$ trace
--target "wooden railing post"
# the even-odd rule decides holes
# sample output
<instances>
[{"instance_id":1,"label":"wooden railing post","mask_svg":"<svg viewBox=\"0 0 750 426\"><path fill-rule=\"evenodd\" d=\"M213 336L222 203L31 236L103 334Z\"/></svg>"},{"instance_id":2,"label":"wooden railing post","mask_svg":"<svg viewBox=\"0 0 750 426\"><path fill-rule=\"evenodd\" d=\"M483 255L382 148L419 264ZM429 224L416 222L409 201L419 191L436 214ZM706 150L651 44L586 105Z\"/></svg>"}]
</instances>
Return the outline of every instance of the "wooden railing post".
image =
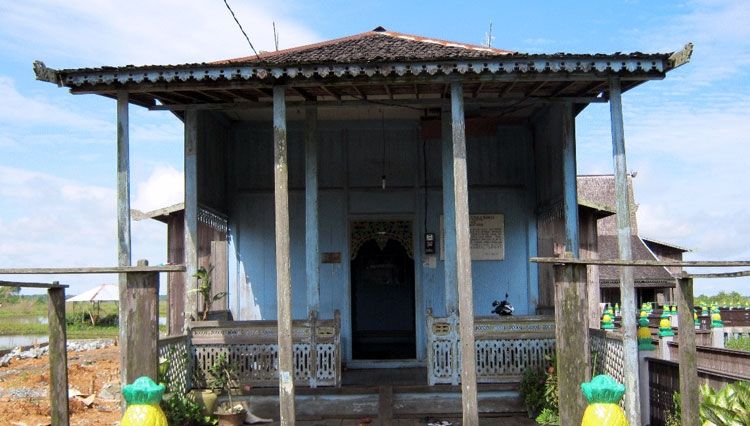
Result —
<instances>
[{"instance_id":1,"label":"wooden railing post","mask_svg":"<svg viewBox=\"0 0 750 426\"><path fill-rule=\"evenodd\" d=\"M309 381L309 385L312 389L317 387L318 357L317 352L317 325L318 320L316 311L309 311L309 325L310 339L309 337L310 352L309 359L310 357L309 374L310 374Z\"/></svg>"},{"instance_id":2,"label":"wooden railing post","mask_svg":"<svg viewBox=\"0 0 750 426\"><path fill-rule=\"evenodd\" d=\"M586 402L580 388L580 384L589 380L590 376L589 370L590 358L588 323L588 307L586 287L586 265L554 265L555 287L555 325L559 403L559 410L560 418L565 420L565 424L580 424L586 406Z\"/></svg>"},{"instance_id":3,"label":"wooden railing post","mask_svg":"<svg viewBox=\"0 0 750 426\"><path fill-rule=\"evenodd\" d=\"M121 298L120 302L123 306L126 318L125 326L125 335L128 341L128 345L120 348L125 352L122 368L125 380L123 384L132 383L137 377L146 376L157 382L158 348L158 308L159 274L155 272L127 272L126 298ZM144 260L138 260L138 266L147 266L148 262Z\"/></svg>"},{"instance_id":4,"label":"wooden railing post","mask_svg":"<svg viewBox=\"0 0 750 426\"><path fill-rule=\"evenodd\" d=\"M48 291L48 316L49 336L50 392L51 415L52 425L68 426L69 422L68 392L66 323L65 316L65 292L64 287L50 287ZM52 284L60 284L56 281Z\"/></svg>"},{"instance_id":5,"label":"wooden railing post","mask_svg":"<svg viewBox=\"0 0 750 426\"><path fill-rule=\"evenodd\" d=\"M699 409L700 401L696 354L695 331L693 321L693 278L679 278L678 283L678 289L677 294L679 318L678 336L679 348L679 367L682 426L700 426Z\"/></svg>"}]
</instances>

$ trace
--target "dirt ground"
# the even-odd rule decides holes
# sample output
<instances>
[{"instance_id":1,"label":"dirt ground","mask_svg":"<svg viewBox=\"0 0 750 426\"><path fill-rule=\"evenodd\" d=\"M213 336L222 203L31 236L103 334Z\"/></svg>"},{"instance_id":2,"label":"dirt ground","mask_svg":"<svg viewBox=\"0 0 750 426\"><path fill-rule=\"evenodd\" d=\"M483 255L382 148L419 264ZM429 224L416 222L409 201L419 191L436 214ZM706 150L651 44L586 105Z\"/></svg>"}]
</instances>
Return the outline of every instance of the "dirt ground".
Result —
<instances>
[{"instance_id":1,"label":"dirt ground","mask_svg":"<svg viewBox=\"0 0 750 426\"><path fill-rule=\"evenodd\" d=\"M85 397L94 394L93 402L89 407L77 397L70 400L71 425L112 425L120 420L119 402L113 398L118 397L119 387L119 347L111 346L103 349L77 352L68 352L68 374L69 388L77 390ZM35 359L12 360L8 367L0 367L0 425L19 426L49 425L51 420L49 414L49 380L48 355Z\"/></svg>"}]
</instances>

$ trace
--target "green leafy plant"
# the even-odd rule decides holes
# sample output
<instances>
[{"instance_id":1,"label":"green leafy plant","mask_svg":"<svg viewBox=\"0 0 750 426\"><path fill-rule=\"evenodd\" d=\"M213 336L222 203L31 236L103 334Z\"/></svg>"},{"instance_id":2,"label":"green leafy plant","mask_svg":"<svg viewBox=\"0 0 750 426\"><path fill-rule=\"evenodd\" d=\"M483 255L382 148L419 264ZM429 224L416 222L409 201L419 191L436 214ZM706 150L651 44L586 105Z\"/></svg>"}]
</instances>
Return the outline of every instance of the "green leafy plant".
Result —
<instances>
[{"instance_id":1,"label":"green leafy plant","mask_svg":"<svg viewBox=\"0 0 750 426\"><path fill-rule=\"evenodd\" d=\"M733 382L716 391L707 385L703 385L701 388L702 399L700 409L700 416L705 425L726 426L731 426L750 425L750 382L745 381Z\"/></svg>"},{"instance_id":2,"label":"green leafy plant","mask_svg":"<svg viewBox=\"0 0 750 426\"><path fill-rule=\"evenodd\" d=\"M162 400L160 405L167 418L169 426L212 426L218 423L217 419L202 414L200 405L191 401L184 395L178 394Z\"/></svg>"},{"instance_id":3,"label":"green leafy plant","mask_svg":"<svg viewBox=\"0 0 750 426\"><path fill-rule=\"evenodd\" d=\"M540 414L540 415L536 417L535 421L539 424L544 425L560 425L560 418L558 413L548 408L544 408Z\"/></svg>"},{"instance_id":4,"label":"green leafy plant","mask_svg":"<svg viewBox=\"0 0 750 426\"><path fill-rule=\"evenodd\" d=\"M213 389L219 390L227 395L229 402L219 407L216 411L217 414L236 414L244 412L246 410L240 405L235 406L232 399L232 388L238 388L238 377L235 366L232 364L225 354L220 354L212 365L208 369L209 378L207 384Z\"/></svg>"},{"instance_id":5,"label":"green leafy plant","mask_svg":"<svg viewBox=\"0 0 750 426\"><path fill-rule=\"evenodd\" d=\"M524 402L525 407L530 418L536 417L541 412L544 407L545 401L544 393L545 389L545 371L538 369L529 369L524 372L522 380L519 387L520 394Z\"/></svg>"},{"instance_id":6,"label":"green leafy plant","mask_svg":"<svg viewBox=\"0 0 750 426\"><path fill-rule=\"evenodd\" d=\"M672 397L674 406L674 409L667 412L665 423L665 426L682 426L681 415L681 401L679 392L675 392Z\"/></svg>"},{"instance_id":7,"label":"green leafy plant","mask_svg":"<svg viewBox=\"0 0 750 426\"><path fill-rule=\"evenodd\" d=\"M201 295L203 302L203 310L201 316L201 320L206 320L211 307L214 302L226 297L227 292L221 292L217 293L212 296L212 281L211 274L214 268L213 266L209 265L209 268L200 267L193 277L198 279L198 288L189 291L192 292L196 292Z\"/></svg>"}]
</instances>

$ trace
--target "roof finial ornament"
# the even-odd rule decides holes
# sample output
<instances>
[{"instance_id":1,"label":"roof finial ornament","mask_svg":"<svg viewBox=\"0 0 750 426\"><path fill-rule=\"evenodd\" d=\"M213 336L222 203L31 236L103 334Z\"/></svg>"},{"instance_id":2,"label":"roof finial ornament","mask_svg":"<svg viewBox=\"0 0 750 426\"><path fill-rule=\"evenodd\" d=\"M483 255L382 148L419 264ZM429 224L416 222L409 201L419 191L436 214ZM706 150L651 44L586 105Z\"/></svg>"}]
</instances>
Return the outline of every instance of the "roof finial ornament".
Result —
<instances>
[{"instance_id":1,"label":"roof finial ornament","mask_svg":"<svg viewBox=\"0 0 750 426\"><path fill-rule=\"evenodd\" d=\"M378 26L371 31L376 32L385 32L387 31L384 27L380 26Z\"/></svg>"}]
</instances>

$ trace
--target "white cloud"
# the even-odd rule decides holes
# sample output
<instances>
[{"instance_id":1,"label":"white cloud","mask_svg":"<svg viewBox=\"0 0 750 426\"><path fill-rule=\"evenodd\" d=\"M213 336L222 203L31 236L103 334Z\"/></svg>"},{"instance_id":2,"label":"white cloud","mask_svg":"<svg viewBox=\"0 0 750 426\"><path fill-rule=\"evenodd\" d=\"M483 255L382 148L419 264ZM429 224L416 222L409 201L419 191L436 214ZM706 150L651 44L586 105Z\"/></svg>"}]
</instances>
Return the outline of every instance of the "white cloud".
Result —
<instances>
[{"instance_id":1,"label":"white cloud","mask_svg":"<svg viewBox=\"0 0 750 426\"><path fill-rule=\"evenodd\" d=\"M136 185L136 193L131 206L142 211L148 211L180 203L184 201L184 184L183 173L170 166L164 165L160 165L155 168L146 180Z\"/></svg>"},{"instance_id":2,"label":"white cloud","mask_svg":"<svg viewBox=\"0 0 750 426\"><path fill-rule=\"evenodd\" d=\"M27 50L31 45L42 58L52 58L63 63L47 63L51 66L68 67L135 64L140 65L211 61L252 54L251 50L222 1L209 0L180 1L176 0L135 0L124 2L112 0L103 1L74 0L63 2L48 0L34 0L22 2L7 2L0 17L0 34ZM280 32L281 48L317 41L319 37L311 29L287 17L292 5L279 2L257 4L236 1L229 2L257 50L273 50L272 21Z\"/></svg>"},{"instance_id":3,"label":"white cloud","mask_svg":"<svg viewBox=\"0 0 750 426\"><path fill-rule=\"evenodd\" d=\"M26 127L38 125L53 126L62 126L79 130L100 131L106 128L106 122L71 111L68 106L57 105L42 97L35 97L27 96L19 92L13 80L7 76L0 75L0 116L0 122L17 127L22 126Z\"/></svg>"}]
</instances>

